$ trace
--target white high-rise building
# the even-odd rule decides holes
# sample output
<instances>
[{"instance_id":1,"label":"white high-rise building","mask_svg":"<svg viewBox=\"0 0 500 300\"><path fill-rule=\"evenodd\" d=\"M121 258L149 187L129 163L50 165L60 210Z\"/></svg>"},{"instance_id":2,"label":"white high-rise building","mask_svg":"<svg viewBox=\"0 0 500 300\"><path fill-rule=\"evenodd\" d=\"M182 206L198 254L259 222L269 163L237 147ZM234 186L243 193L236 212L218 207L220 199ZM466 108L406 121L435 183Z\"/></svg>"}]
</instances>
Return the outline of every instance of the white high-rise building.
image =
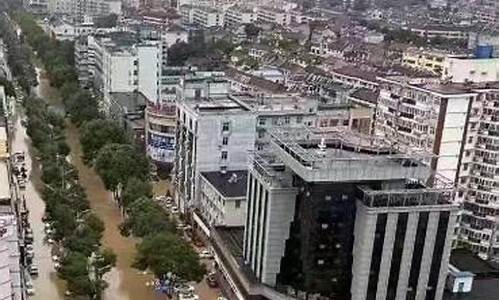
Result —
<instances>
[{"instance_id":1,"label":"white high-rise building","mask_svg":"<svg viewBox=\"0 0 500 300\"><path fill-rule=\"evenodd\" d=\"M230 97L228 93L228 82L216 76L201 77L197 76L183 79L179 85L176 116L177 122L175 143L176 141L175 173L176 200L182 212L187 212L196 208L200 190L200 176L201 172L219 171L226 172L245 169L247 165L248 150L254 150L256 117L251 111Z\"/></svg>"},{"instance_id":2,"label":"white high-rise building","mask_svg":"<svg viewBox=\"0 0 500 300\"><path fill-rule=\"evenodd\" d=\"M455 182L459 188L454 201L463 203L459 228L457 222L455 246L466 246L484 258L498 258L498 129L498 82L478 82L474 83L470 80L466 82L430 83L412 83L400 78L380 78L381 89L376 111L376 134L392 141L396 146L416 152L425 151L433 153L436 157L428 162L434 171ZM452 74L450 78L465 81L461 76ZM461 68L458 73L463 74Z\"/></svg>"}]
</instances>

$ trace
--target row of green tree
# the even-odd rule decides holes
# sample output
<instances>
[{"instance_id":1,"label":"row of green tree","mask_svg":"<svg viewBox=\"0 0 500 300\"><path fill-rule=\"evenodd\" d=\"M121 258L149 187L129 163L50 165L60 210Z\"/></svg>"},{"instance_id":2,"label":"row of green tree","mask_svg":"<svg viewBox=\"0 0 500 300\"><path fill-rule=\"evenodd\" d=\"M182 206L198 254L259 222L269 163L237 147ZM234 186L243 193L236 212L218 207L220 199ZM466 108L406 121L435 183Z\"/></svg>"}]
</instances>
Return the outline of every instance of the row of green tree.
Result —
<instances>
[{"instance_id":1,"label":"row of green tree","mask_svg":"<svg viewBox=\"0 0 500 300\"><path fill-rule=\"evenodd\" d=\"M18 38L15 26L7 14L0 14L0 38L3 42L6 50L7 62L13 76L16 77L19 84L25 92L29 94L33 85L36 85L37 81L35 69L31 62L30 55L31 55L30 50L24 42Z\"/></svg>"},{"instance_id":2,"label":"row of green tree","mask_svg":"<svg viewBox=\"0 0 500 300\"><path fill-rule=\"evenodd\" d=\"M185 280L201 280L206 269L200 264L196 252L179 236L171 219L152 199L152 189L149 181L149 162L145 156L136 149L129 134L115 122L106 119L99 113L97 100L90 91L79 89L74 69L72 44L52 40L37 24L30 14L17 13L15 18L22 30L24 35L44 65L52 84L59 89L68 115L73 123L79 126L84 161L94 167L108 189L118 195L126 217L121 227L121 232L125 235L132 234L143 239L139 246L134 266L142 270L150 269L159 277L169 272L173 272ZM53 147L65 148L59 140L53 140Z\"/></svg>"},{"instance_id":3,"label":"row of green tree","mask_svg":"<svg viewBox=\"0 0 500 300\"><path fill-rule=\"evenodd\" d=\"M78 125L88 120L91 120L99 116L98 105L98 99L89 92L90 91L79 88L78 80L74 65L74 43L67 41L60 41L53 39L41 29L32 15L24 12L16 12L13 18L22 30L21 38L27 41L42 63L51 85L59 89L64 103L66 112L74 123Z\"/></svg>"},{"instance_id":4,"label":"row of green tree","mask_svg":"<svg viewBox=\"0 0 500 300\"><path fill-rule=\"evenodd\" d=\"M116 257L111 250L102 248L100 242L104 229L104 224L98 217L90 212L90 206L85 191L78 181L78 171L65 159L71 151L65 141L64 130L65 126L64 117L49 108L44 100L34 97L28 97L24 102L27 118L27 133L31 139L40 161L42 171L41 178L43 185L42 197L46 204L46 214L53 228L53 238L57 245L61 246L62 263L58 271L59 276L66 281L68 290L74 295L82 296L91 299L98 299L105 288L107 283L101 277L116 263ZM95 270L91 275L89 270Z\"/></svg>"},{"instance_id":5,"label":"row of green tree","mask_svg":"<svg viewBox=\"0 0 500 300\"><path fill-rule=\"evenodd\" d=\"M201 281L205 272L205 267L200 263L197 255L190 245L181 238L171 217L159 204L154 201L152 187L149 181L149 162L143 154L137 151L126 132L113 121L101 119L97 119L83 123L80 129L80 140L85 161L93 166L102 179L106 187L116 195L124 212L125 218L120 227L121 233L126 236L131 235L142 238L133 267L143 270L150 269L159 279L170 271L186 281Z\"/></svg>"}]
</instances>

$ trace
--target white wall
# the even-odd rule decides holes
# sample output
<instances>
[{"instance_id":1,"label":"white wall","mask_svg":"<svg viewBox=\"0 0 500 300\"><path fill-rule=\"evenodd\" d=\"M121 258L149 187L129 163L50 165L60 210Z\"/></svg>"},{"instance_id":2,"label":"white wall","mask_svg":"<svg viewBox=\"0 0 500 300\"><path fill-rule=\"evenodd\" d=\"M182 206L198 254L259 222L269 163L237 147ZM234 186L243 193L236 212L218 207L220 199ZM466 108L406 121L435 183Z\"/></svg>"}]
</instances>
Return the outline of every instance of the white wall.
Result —
<instances>
[{"instance_id":1,"label":"white wall","mask_svg":"<svg viewBox=\"0 0 500 300\"><path fill-rule=\"evenodd\" d=\"M458 167L458 163L462 142L469 102L468 97L462 96L464 97L449 98L448 101L441 140L439 155L442 156L438 159L437 168L437 172L451 180L454 180Z\"/></svg>"},{"instance_id":2,"label":"white wall","mask_svg":"<svg viewBox=\"0 0 500 300\"><path fill-rule=\"evenodd\" d=\"M481 59L469 58L471 59L447 57L444 62L443 78L447 78L451 77L451 82L463 82L467 81L478 82L499 81L498 58Z\"/></svg>"},{"instance_id":3,"label":"white wall","mask_svg":"<svg viewBox=\"0 0 500 300\"><path fill-rule=\"evenodd\" d=\"M160 70L161 64L160 60L161 54L161 50L159 44L153 44L149 45L137 45L138 67L138 90L150 101L156 104L159 102L159 90Z\"/></svg>"}]
</instances>

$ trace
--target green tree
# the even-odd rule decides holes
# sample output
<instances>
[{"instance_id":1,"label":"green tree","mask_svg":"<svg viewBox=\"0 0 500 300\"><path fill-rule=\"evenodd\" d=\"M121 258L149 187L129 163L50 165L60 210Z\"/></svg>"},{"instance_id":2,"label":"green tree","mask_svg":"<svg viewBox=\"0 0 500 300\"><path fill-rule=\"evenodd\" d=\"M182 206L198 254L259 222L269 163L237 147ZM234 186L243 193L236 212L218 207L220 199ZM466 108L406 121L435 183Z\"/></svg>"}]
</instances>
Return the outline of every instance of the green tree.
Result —
<instances>
[{"instance_id":1,"label":"green tree","mask_svg":"<svg viewBox=\"0 0 500 300\"><path fill-rule=\"evenodd\" d=\"M88 91L80 91L75 94L67 98L65 102L65 108L71 119L75 124L79 125L86 121L90 121L99 117L98 103L96 98L91 95Z\"/></svg>"},{"instance_id":2,"label":"green tree","mask_svg":"<svg viewBox=\"0 0 500 300\"><path fill-rule=\"evenodd\" d=\"M259 34L261 30L261 28L252 23L248 24L246 24L244 30L247 36L247 38L252 40L258 37Z\"/></svg>"},{"instance_id":3,"label":"green tree","mask_svg":"<svg viewBox=\"0 0 500 300\"><path fill-rule=\"evenodd\" d=\"M175 226L163 209L156 203L145 197L137 199L127 208L128 216L124 223L122 224L121 229L122 233L127 234L132 233L136 236L141 237L162 232L176 232Z\"/></svg>"},{"instance_id":4,"label":"green tree","mask_svg":"<svg viewBox=\"0 0 500 300\"><path fill-rule=\"evenodd\" d=\"M136 200L142 197L151 198L153 195L152 187L149 183L134 177L131 177L128 181L122 193L121 198L121 203L124 207L128 207Z\"/></svg>"},{"instance_id":5,"label":"green tree","mask_svg":"<svg viewBox=\"0 0 500 300\"><path fill-rule=\"evenodd\" d=\"M203 277L206 271L204 265L200 264L198 256L194 251L191 246L174 234L168 233L162 233L146 237L137 247L138 251L133 266L141 270L149 269L159 278L170 271L185 280L199 282Z\"/></svg>"},{"instance_id":6,"label":"green tree","mask_svg":"<svg viewBox=\"0 0 500 300\"><path fill-rule=\"evenodd\" d=\"M80 142L82 147L82 151L84 155L84 160L87 162L92 161L96 156L99 150L104 146L111 143L120 144L124 144L129 141L126 134L125 130L119 126L116 122L109 120L97 119L86 122L81 126L80 135Z\"/></svg>"},{"instance_id":7,"label":"green tree","mask_svg":"<svg viewBox=\"0 0 500 300\"><path fill-rule=\"evenodd\" d=\"M135 177L144 180L147 178L149 171L149 164L147 158L136 150L133 145L125 144L108 144L100 149L97 155L95 163L95 169L102 179L107 189L114 191L116 191L118 184L126 184L130 178Z\"/></svg>"},{"instance_id":8,"label":"green tree","mask_svg":"<svg viewBox=\"0 0 500 300\"><path fill-rule=\"evenodd\" d=\"M67 288L73 295L78 296L87 296L92 299L97 293L95 284L91 282L88 271L88 258L84 254L77 252L69 252L63 259L61 262L61 266L58 272L59 277L65 280L67 284Z\"/></svg>"},{"instance_id":9,"label":"green tree","mask_svg":"<svg viewBox=\"0 0 500 300\"><path fill-rule=\"evenodd\" d=\"M3 77L0 77L0 86L4 86L4 88L6 96L15 97L16 97L16 95L14 87L10 81Z\"/></svg>"}]
</instances>

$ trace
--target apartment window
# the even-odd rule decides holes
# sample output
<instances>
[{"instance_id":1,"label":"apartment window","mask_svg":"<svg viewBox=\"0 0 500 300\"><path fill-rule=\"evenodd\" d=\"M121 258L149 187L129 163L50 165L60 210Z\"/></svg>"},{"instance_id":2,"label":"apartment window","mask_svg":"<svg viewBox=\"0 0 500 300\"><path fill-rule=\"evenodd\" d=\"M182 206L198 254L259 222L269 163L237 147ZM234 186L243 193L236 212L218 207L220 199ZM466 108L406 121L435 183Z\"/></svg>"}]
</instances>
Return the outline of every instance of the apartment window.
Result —
<instances>
[{"instance_id":1,"label":"apartment window","mask_svg":"<svg viewBox=\"0 0 500 300\"><path fill-rule=\"evenodd\" d=\"M235 209L239 209L241 205L241 200L236 200L235 203Z\"/></svg>"},{"instance_id":2,"label":"apartment window","mask_svg":"<svg viewBox=\"0 0 500 300\"><path fill-rule=\"evenodd\" d=\"M471 136L468 137L468 142L469 144L473 142L473 137Z\"/></svg>"},{"instance_id":3,"label":"apartment window","mask_svg":"<svg viewBox=\"0 0 500 300\"><path fill-rule=\"evenodd\" d=\"M200 99L201 97L201 89L197 89L194 91L195 93L194 95L195 99Z\"/></svg>"},{"instance_id":4,"label":"apartment window","mask_svg":"<svg viewBox=\"0 0 500 300\"><path fill-rule=\"evenodd\" d=\"M227 160L228 156L228 152L226 151L222 151L221 154L221 159L223 160Z\"/></svg>"},{"instance_id":5,"label":"apartment window","mask_svg":"<svg viewBox=\"0 0 500 300\"><path fill-rule=\"evenodd\" d=\"M222 142L223 145L228 145L228 137L223 137Z\"/></svg>"},{"instance_id":6,"label":"apartment window","mask_svg":"<svg viewBox=\"0 0 500 300\"><path fill-rule=\"evenodd\" d=\"M225 132L229 131L229 129L230 123L228 122L223 122L222 127L222 131Z\"/></svg>"},{"instance_id":7,"label":"apartment window","mask_svg":"<svg viewBox=\"0 0 500 300\"><path fill-rule=\"evenodd\" d=\"M290 124L290 117L288 116L287 115L284 119L284 124Z\"/></svg>"},{"instance_id":8,"label":"apartment window","mask_svg":"<svg viewBox=\"0 0 500 300\"><path fill-rule=\"evenodd\" d=\"M259 118L259 125L263 126L264 125L266 124L266 119L264 118Z\"/></svg>"},{"instance_id":9,"label":"apartment window","mask_svg":"<svg viewBox=\"0 0 500 300\"><path fill-rule=\"evenodd\" d=\"M296 122L300 124L301 122L302 124L303 117L301 116L297 116L296 118Z\"/></svg>"},{"instance_id":10,"label":"apartment window","mask_svg":"<svg viewBox=\"0 0 500 300\"><path fill-rule=\"evenodd\" d=\"M466 163L463 165L463 170L467 170L469 165Z\"/></svg>"}]
</instances>

